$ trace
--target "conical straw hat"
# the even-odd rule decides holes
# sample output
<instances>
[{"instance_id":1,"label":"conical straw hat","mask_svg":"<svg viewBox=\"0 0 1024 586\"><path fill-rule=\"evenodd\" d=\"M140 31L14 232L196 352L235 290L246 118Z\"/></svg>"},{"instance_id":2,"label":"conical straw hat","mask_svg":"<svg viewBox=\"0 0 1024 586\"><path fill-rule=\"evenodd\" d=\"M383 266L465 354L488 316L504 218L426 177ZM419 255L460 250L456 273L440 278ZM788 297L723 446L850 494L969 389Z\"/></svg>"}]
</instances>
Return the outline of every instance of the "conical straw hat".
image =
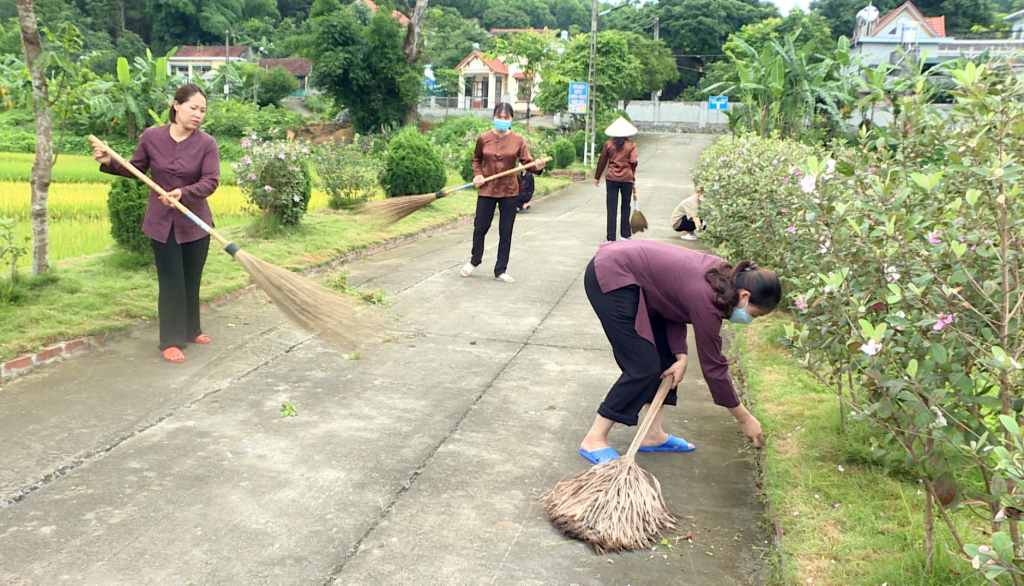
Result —
<instances>
[{"instance_id":1,"label":"conical straw hat","mask_svg":"<svg viewBox=\"0 0 1024 586\"><path fill-rule=\"evenodd\" d=\"M620 137L627 137L635 135L639 130L623 117L619 117L606 129L605 133L607 136L615 138Z\"/></svg>"}]
</instances>

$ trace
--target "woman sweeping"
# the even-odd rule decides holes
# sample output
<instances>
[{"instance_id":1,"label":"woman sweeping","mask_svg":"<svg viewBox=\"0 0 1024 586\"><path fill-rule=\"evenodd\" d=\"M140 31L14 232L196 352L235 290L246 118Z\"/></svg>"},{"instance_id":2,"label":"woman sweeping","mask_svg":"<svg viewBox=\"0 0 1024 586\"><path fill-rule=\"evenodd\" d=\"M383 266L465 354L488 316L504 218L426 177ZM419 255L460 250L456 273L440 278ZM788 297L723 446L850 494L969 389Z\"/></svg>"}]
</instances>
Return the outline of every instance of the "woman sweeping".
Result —
<instances>
[{"instance_id":1,"label":"woman sweeping","mask_svg":"<svg viewBox=\"0 0 1024 586\"><path fill-rule=\"evenodd\" d=\"M635 178L635 172L638 162L637 144L627 138L636 134L638 130L624 118L620 117L604 131L611 138L603 145L595 175L595 186L599 186L602 173L607 169L605 178L607 197L607 218L606 241L616 241L615 230L616 216L619 220L621 237L628 240L632 234L629 222L630 218L630 205ZM621 212L617 212L621 195Z\"/></svg>"},{"instance_id":2,"label":"woman sweeping","mask_svg":"<svg viewBox=\"0 0 1024 586\"><path fill-rule=\"evenodd\" d=\"M518 176L513 174L484 183L484 178L513 168L520 164L527 164L533 161L525 140L522 136L511 131L513 112L512 105L500 102L494 109L494 129L483 134L478 138L473 159L474 178L473 182L479 190L475 217L471 260L461 268L461 275L468 278L477 266L481 265L484 248L485 237L492 224L495 208L499 207L499 244L494 272L495 278L507 283L514 283L514 279L506 272L509 259L513 229L519 203L520 185ZM538 175L545 165L541 161L532 172Z\"/></svg>"},{"instance_id":3,"label":"woman sweeping","mask_svg":"<svg viewBox=\"0 0 1024 586\"><path fill-rule=\"evenodd\" d=\"M596 465L620 457L608 441L608 434L614 423L636 426L641 408L652 401L661 378L671 376L674 384L664 405L676 405L675 386L682 380L687 364L687 325L693 326L700 366L715 403L727 408L740 424L743 432L758 447L764 442L760 422L741 404L729 376L727 358L722 355L720 331L723 319L744 325L776 308L782 297L780 282L776 274L745 260L733 266L715 256L664 243L638 240L603 244L585 271L584 288L611 344L613 353L622 373L599 408L593 425L581 444L580 454ZM695 446L663 430L659 411L639 451L688 452Z\"/></svg>"},{"instance_id":4,"label":"woman sweeping","mask_svg":"<svg viewBox=\"0 0 1024 586\"><path fill-rule=\"evenodd\" d=\"M205 344L211 340L201 329L199 306L200 284L209 246L209 235L151 190L142 227L143 232L151 239L157 270L159 286L158 306L160 331L160 349L165 359L173 363L184 362L183 351L190 342ZM143 172L150 171L152 179L168 192L168 197L178 200L208 224L213 225L212 216L207 199L219 185L219 151L216 141L209 135L198 129L206 114L207 102L203 90L196 84L185 84L176 91L169 112L170 124L147 129L142 134L130 163ZM94 150L94 158L101 163L101 171L127 177L134 176L97 146Z\"/></svg>"}]
</instances>

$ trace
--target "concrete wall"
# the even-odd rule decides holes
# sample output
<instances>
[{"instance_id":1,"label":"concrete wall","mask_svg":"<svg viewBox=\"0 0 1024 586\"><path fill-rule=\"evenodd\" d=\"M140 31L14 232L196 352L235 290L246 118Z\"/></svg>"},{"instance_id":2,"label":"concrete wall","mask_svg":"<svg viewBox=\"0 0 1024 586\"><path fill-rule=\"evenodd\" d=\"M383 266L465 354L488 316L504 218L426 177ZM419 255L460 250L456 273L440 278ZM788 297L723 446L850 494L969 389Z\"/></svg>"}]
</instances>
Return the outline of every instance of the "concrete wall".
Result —
<instances>
[{"instance_id":1,"label":"concrete wall","mask_svg":"<svg viewBox=\"0 0 1024 586\"><path fill-rule=\"evenodd\" d=\"M639 130L654 131L711 132L724 132L728 131L728 119L724 111L710 110L707 102L645 101L633 100L625 109L634 124Z\"/></svg>"}]
</instances>

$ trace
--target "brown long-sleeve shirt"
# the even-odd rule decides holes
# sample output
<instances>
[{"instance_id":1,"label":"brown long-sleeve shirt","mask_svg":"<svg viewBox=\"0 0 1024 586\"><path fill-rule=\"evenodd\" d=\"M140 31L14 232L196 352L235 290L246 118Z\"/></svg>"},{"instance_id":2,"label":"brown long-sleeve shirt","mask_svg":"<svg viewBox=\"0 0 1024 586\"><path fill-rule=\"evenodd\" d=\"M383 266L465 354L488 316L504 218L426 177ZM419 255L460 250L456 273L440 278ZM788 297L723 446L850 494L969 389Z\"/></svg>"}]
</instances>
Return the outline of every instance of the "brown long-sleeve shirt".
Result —
<instances>
[{"instance_id":1,"label":"brown long-sleeve shirt","mask_svg":"<svg viewBox=\"0 0 1024 586\"><path fill-rule=\"evenodd\" d=\"M525 140L520 134L510 132L501 137L494 129L479 135L473 158L474 175L482 175L486 177L515 168L519 164L528 164L534 160L530 153ZM516 197L520 192L519 178L516 173L490 181L480 187L477 193L481 196L497 198Z\"/></svg>"},{"instance_id":2,"label":"brown long-sleeve shirt","mask_svg":"<svg viewBox=\"0 0 1024 586\"><path fill-rule=\"evenodd\" d=\"M635 172L638 162L637 145L632 141L627 139L621 150L616 149L614 139L610 139L603 145L595 175L596 180L600 179L607 165L606 180L630 183L635 181Z\"/></svg>"},{"instance_id":3,"label":"brown long-sleeve shirt","mask_svg":"<svg viewBox=\"0 0 1024 586\"><path fill-rule=\"evenodd\" d=\"M641 289L635 326L637 333L650 342L656 344L649 316L656 315L665 319L668 342L673 354L687 354L687 323L693 326L700 366L716 404L730 408L740 404L728 372L728 359L722 354L721 325L728 314L712 304L713 289L703 276L707 270L724 262L718 257L669 244L645 240L627 240L601 244L594 260L595 272L602 291L606 293L628 285L636 285Z\"/></svg>"},{"instance_id":4,"label":"brown long-sleeve shirt","mask_svg":"<svg viewBox=\"0 0 1024 586\"><path fill-rule=\"evenodd\" d=\"M144 173L148 170L154 182L166 191L181 189L182 195L180 202L209 225L214 225L207 199L219 186L219 151L216 141L208 134L197 129L180 143L171 138L169 125L147 128L141 136L130 163ZM183 243L198 240L206 236L206 232L176 209L163 204L156 193L150 189L147 208L142 227L143 232L154 240L165 244L172 228L176 242ZM133 178L132 173L112 159L109 165L100 165L101 172Z\"/></svg>"}]
</instances>

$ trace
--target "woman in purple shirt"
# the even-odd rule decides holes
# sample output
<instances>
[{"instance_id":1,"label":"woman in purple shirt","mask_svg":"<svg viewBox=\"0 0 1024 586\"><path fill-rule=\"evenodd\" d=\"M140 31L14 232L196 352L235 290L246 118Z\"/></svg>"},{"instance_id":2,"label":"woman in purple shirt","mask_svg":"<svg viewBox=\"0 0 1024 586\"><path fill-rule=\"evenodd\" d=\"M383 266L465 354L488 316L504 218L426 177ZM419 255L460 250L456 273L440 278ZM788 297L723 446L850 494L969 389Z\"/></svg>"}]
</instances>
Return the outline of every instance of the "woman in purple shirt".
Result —
<instances>
[{"instance_id":1,"label":"woman in purple shirt","mask_svg":"<svg viewBox=\"0 0 1024 586\"><path fill-rule=\"evenodd\" d=\"M716 403L729 409L756 447L764 442L760 422L743 407L728 375L728 360L722 353L720 331L723 319L744 324L773 310L781 300L781 286L776 274L744 260L733 267L718 257L670 244L640 240L604 243L585 271L584 288L609 340L622 373L599 408L595 422L580 446L580 454L596 465L620 457L608 442L608 434L614 423L636 426L641 408L652 401L662 378L671 376L674 384L664 404L676 405L675 387L682 380L687 364L687 327L692 325L702 372ZM682 452L694 450L693 445L662 430L660 411L639 450Z\"/></svg>"},{"instance_id":2,"label":"woman in purple shirt","mask_svg":"<svg viewBox=\"0 0 1024 586\"><path fill-rule=\"evenodd\" d=\"M176 364L184 361L183 349L191 342L206 344L211 340L201 329L199 307L200 282L209 247L209 235L151 189L142 229L151 240L155 256L159 286L158 304L160 331L160 348L165 359ZM205 94L199 86L189 83L178 88L169 111L170 125L149 128L143 132L130 163L143 172L149 171L153 180L168 192L168 197L178 200L208 224L213 225L212 216L207 199L219 185L219 151L216 141L198 128L206 115L207 103ZM94 158L101 163L101 171L127 177L135 177L97 146L94 150Z\"/></svg>"}]
</instances>

